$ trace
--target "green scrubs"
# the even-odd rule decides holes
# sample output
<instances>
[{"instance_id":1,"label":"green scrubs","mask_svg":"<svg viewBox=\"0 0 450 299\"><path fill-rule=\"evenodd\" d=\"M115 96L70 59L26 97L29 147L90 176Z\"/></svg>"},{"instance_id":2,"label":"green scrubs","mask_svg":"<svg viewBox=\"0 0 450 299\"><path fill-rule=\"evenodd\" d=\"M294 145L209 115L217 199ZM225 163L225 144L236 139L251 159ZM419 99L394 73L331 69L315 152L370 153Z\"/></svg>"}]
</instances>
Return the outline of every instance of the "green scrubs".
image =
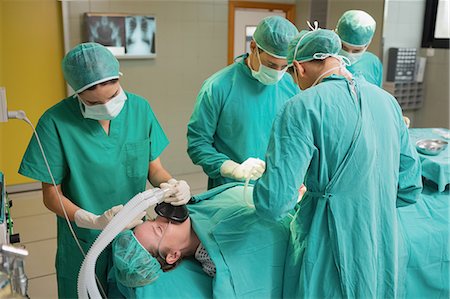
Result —
<instances>
[{"instance_id":1,"label":"green scrubs","mask_svg":"<svg viewBox=\"0 0 450 299\"><path fill-rule=\"evenodd\" d=\"M309 88L288 102L275 120L266 156L267 170L254 186L254 202L259 216L279 220L295 207L297 211L292 226L284 279L284 298L391 298L404 296L406 265L403 232L398 224L398 207L414 203L422 190L420 161L414 147L410 144L408 131L402 119L401 109L394 98L378 87L359 79L349 82L342 77L332 75L315 87ZM308 190L297 205L298 190L303 181ZM351 92L354 85L357 93Z\"/></svg>"},{"instance_id":2,"label":"green scrubs","mask_svg":"<svg viewBox=\"0 0 450 299\"><path fill-rule=\"evenodd\" d=\"M124 204L136 194L145 190L148 173L149 162L159 157L168 144L168 140L147 101L143 98L126 92L128 98L120 114L110 122L110 131L108 136L98 121L84 118L81 113L78 99L74 96L69 97L49 109L40 119L36 129L41 141L56 183L60 184L64 195L81 208L98 215L115 205ZM59 298L77 298L77 277L83 258L70 232L65 219L57 216L57 249L56 264ZM52 183L35 137L33 136L24 156L19 170L20 174L45 183ZM73 227L84 250L87 251L101 231L78 228L73 222ZM110 249L97 262L97 271L100 281L105 285Z\"/></svg>"},{"instance_id":3,"label":"green scrubs","mask_svg":"<svg viewBox=\"0 0 450 299\"><path fill-rule=\"evenodd\" d=\"M209 178L208 189L233 181L234 180L222 177L219 170L225 160L231 160L240 163L251 157L263 159L267 147L271 126L276 115L286 101L300 91L290 75L286 75L275 85L266 86L253 77L249 68L245 62L248 53L237 58L235 63L218 72L205 81L199 93L193 113L189 122L187 135L188 141L188 153L194 164L201 166Z\"/></svg>"},{"instance_id":4,"label":"green scrubs","mask_svg":"<svg viewBox=\"0 0 450 299\"><path fill-rule=\"evenodd\" d=\"M351 73L355 75L364 77L367 81L380 87L382 87L383 77L383 68L382 64L380 60L377 56L372 53L368 52L364 52L362 56L358 61L347 68Z\"/></svg>"}]
</instances>

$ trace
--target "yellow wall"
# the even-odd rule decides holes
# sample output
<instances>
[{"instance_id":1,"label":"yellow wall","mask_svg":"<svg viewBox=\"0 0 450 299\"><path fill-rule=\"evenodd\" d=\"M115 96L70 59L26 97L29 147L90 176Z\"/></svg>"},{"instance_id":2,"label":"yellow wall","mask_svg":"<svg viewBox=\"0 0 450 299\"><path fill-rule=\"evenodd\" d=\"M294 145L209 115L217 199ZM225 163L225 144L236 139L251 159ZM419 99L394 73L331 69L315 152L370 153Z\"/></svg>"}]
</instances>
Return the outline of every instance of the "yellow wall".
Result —
<instances>
[{"instance_id":1,"label":"yellow wall","mask_svg":"<svg viewBox=\"0 0 450 299\"><path fill-rule=\"evenodd\" d=\"M0 87L3 82L2 71L3 65L2 61L3 45L3 38L2 40L3 32L3 1L0 1ZM0 131L0 142L2 141L1 136L2 136ZM1 162L2 157L0 155L0 164ZM2 144L1 142L0 145Z\"/></svg>"},{"instance_id":2,"label":"yellow wall","mask_svg":"<svg viewBox=\"0 0 450 299\"><path fill-rule=\"evenodd\" d=\"M3 54L2 56L3 50L3 2L4 1L0 0L0 86L3 86L3 75L2 77L3 71ZM4 158L3 159L4 153L3 155L4 140L3 136L2 123L0 123L0 171L2 171L2 167Z\"/></svg>"},{"instance_id":3,"label":"yellow wall","mask_svg":"<svg viewBox=\"0 0 450 299\"><path fill-rule=\"evenodd\" d=\"M65 97L65 86L60 66L63 55L63 45L62 22L60 2L55 0L0 0L0 86L6 87L9 110L24 110L32 123L36 125L39 118L45 110ZM7 185L24 183L32 181L16 173L32 133L31 127L21 120L11 120L6 123L0 123L0 171L4 172Z\"/></svg>"}]
</instances>

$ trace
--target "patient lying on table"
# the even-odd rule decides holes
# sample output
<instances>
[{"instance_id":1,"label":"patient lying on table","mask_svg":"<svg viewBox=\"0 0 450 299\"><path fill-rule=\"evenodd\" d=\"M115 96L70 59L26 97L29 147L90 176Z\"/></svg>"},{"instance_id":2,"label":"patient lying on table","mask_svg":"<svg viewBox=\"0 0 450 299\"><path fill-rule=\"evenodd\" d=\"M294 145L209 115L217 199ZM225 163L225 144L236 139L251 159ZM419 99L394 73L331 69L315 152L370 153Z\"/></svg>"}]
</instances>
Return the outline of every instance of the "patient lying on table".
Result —
<instances>
[{"instance_id":1,"label":"patient lying on table","mask_svg":"<svg viewBox=\"0 0 450 299\"><path fill-rule=\"evenodd\" d=\"M158 216L154 219L148 220L141 224L135 227L133 231L128 230L119 235L113 243L115 265L119 264L124 267L116 273L121 283L131 287L142 286L152 282L157 278L161 271L166 272L175 268L181 261L183 257L190 257L194 256L197 261L201 263L203 269L209 276L214 277L216 270L215 266L205 248L201 243L191 224L190 216L182 222L177 222L162 216Z\"/></svg>"},{"instance_id":2,"label":"patient lying on table","mask_svg":"<svg viewBox=\"0 0 450 299\"><path fill-rule=\"evenodd\" d=\"M157 278L161 276L178 278L173 280L181 285L172 288L186 287L183 283L190 274L182 267L174 271L163 273L177 266L183 258L187 258L188 266L194 258L211 280L211 286L214 297L225 298L238 297L281 297L283 272L289 231L289 220L278 222L265 221L257 216L254 209L243 198L244 186L236 184L228 184L211 190L193 198L194 204L188 204L190 216L181 224L160 216L153 220L146 221L132 231L125 231L113 241L113 253L115 277L118 282L127 287L151 286L158 285ZM246 199L252 199L252 188L247 189ZM145 294L149 295L147 289Z\"/></svg>"},{"instance_id":3,"label":"patient lying on table","mask_svg":"<svg viewBox=\"0 0 450 299\"><path fill-rule=\"evenodd\" d=\"M204 271L210 276L214 276L216 271L215 266L205 248L201 243L191 224L191 219L188 217L184 222L180 223L172 221L164 217L159 216L154 220L149 220L138 226L134 230L134 235L143 247L155 257L161 265L163 271L167 271L172 269L180 262L182 257L187 257L194 256L196 260L200 262Z\"/></svg>"}]
</instances>

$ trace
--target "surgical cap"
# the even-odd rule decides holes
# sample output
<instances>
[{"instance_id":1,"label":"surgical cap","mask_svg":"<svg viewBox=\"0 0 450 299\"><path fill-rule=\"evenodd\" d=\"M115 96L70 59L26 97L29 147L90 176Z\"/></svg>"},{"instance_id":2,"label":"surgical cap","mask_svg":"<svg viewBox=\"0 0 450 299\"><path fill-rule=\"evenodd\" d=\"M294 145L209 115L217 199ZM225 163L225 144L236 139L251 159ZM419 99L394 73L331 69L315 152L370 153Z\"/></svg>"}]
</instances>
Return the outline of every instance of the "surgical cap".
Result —
<instances>
[{"instance_id":1,"label":"surgical cap","mask_svg":"<svg viewBox=\"0 0 450 299\"><path fill-rule=\"evenodd\" d=\"M152 282L158 278L162 271L159 263L138 241L131 230L126 230L116 237L112 244L114 269L116 278L123 285L131 288L144 286Z\"/></svg>"},{"instance_id":2,"label":"surgical cap","mask_svg":"<svg viewBox=\"0 0 450 299\"><path fill-rule=\"evenodd\" d=\"M62 62L62 68L64 76L67 82L77 94L97 84L110 80L119 78L119 62L107 48L97 43L83 43L78 45L66 54Z\"/></svg>"},{"instance_id":3,"label":"surgical cap","mask_svg":"<svg viewBox=\"0 0 450 299\"><path fill-rule=\"evenodd\" d=\"M270 55L274 57L279 58L286 59L287 53L287 48L290 41L298 34L298 30L291 22L284 18L279 16L271 16L263 19L258 25L254 33L253 38L256 43L258 47Z\"/></svg>"},{"instance_id":4,"label":"surgical cap","mask_svg":"<svg viewBox=\"0 0 450 299\"><path fill-rule=\"evenodd\" d=\"M367 13L363 11L359 10L349 10L344 13L338 21L336 31L343 42L351 46L359 47L368 45L370 43L375 31L376 23L374 19Z\"/></svg>"},{"instance_id":5,"label":"surgical cap","mask_svg":"<svg viewBox=\"0 0 450 299\"><path fill-rule=\"evenodd\" d=\"M301 62L311 61L317 59L323 59L332 56L337 56L342 46L338 35L333 31L325 29L318 29L312 31L302 30L290 43L288 49L288 54L287 59L288 65L291 65L294 60Z\"/></svg>"}]
</instances>

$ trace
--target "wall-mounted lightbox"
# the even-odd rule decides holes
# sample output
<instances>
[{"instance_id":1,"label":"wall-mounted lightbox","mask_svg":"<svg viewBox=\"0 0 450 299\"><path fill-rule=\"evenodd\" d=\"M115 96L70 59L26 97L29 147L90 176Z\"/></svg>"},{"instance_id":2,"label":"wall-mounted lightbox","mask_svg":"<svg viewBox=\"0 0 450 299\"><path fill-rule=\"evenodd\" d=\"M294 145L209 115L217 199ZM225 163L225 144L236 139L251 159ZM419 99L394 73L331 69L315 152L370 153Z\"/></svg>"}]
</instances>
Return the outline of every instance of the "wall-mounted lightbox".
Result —
<instances>
[{"instance_id":1,"label":"wall-mounted lightbox","mask_svg":"<svg viewBox=\"0 0 450 299\"><path fill-rule=\"evenodd\" d=\"M99 43L107 47L118 58L156 58L155 38L156 32L156 20L154 16L133 15L125 14L95 13L85 13L84 18L84 40L86 41Z\"/></svg>"}]
</instances>

